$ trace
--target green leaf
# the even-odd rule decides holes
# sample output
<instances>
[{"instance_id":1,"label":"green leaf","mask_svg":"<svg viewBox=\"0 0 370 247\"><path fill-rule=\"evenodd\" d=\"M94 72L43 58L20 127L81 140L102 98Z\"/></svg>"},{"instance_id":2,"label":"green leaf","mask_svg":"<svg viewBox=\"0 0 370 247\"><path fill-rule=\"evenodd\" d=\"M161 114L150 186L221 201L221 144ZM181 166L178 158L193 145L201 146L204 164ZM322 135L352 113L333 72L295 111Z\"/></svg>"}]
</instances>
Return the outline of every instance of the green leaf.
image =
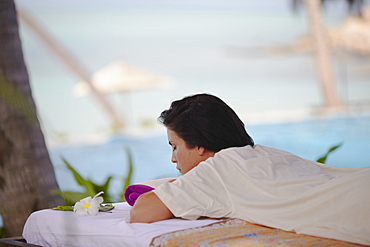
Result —
<instances>
[{"instance_id":1,"label":"green leaf","mask_svg":"<svg viewBox=\"0 0 370 247\"><path fill-rule=\"evenodd\" d=\"M67 167L73 174L74 177L76 181L79 185L83 186L86 181L71 165L64 157L61 157L62 160Z\"/></svg>"},{"instance_id":2,"label":"green leaf","mask_svg":"<svg viewBox=\"0 0 370 247\"><path fill-rule=\"evenodd\" d=\"M64 157L60 157L62 158L62 160L70 171L72 171L74 177L77 183L82 186L85 187L86 191L86 192L89 196L93 196L97 193L100 192L95 190L93 185L91 181L90 180L86 180L74 169Z\"/></svg>"},{"instance_id":3,"label":"green leaf","mask_svg":"<svg viewBox=\"0 0 370 247\"><path fill-rule=\"evenodd\" d=\"M85 187L85 192L74 192L66 191L68 192L56 191L51 192L53 193L62 196L66 205L74 205L74 203L85 197L90 196L94 196L97 192L104 191L105 193L101 195L105 202L113 202L113 197L117 201L124 201L124 194L123 194L125 190L131 183L134 165L133 164L132 154L128 148L126 148L125 151L127 155L128 159L128 174L124 179L123 192L118 195L114 197L109 193L109 189L111 182L114 177L110 176L106 179L104 183L100 185L92 181L93 180L86 179L80 175L64 157L60 157L66 166L73 174L75 181L81 186Z\"/></svg>"},{"instance_id":4,"label":"green leaf","mask_svg":"<svg viewBox=\"0 0 370 247\"><path fill-rule=\"evenodd\" d=\"M128 159L129 170L127 176L124 180L124 184L122 193L120 195L120 200L125 202L124 193L127 188L131 183L132 176L133 172L133 166L134 168L133 161L133 160L131 152L129 148L126 148L125 151L127 155Z\"/></svg>"},{"instance_id":5,"label":"green leaf","mask_svg":"<svg viewBox=\"0 0 370 247\"><path fill-rule=\"evenodd\" d=\"M55 210L68 211L73 211L73 206L58 206L54 208L51 209Z\"/></svg>"},{"instance_id":6,"label":"green leaf","mask_svg":"<svg viewBox=\"0 0 370 247\"><path fill-rule=\"evenodd\" d=\"M101 204L99 208L100 213L101 212L105 212L110 211L114 209L114 205L112 204Z\"/></svg>"},{"instance_id":7,"label":"green leaf","mask_svg":"<svg viewBox=\"0 0 370 247\"><path fill-rule=\"evenodd\" d=\"M7 236L6 235L5 228L4 227L0 227L0 240L2 238L6 238Z\"/></svg>"},{"instance_id":8,"label":"green leaf","mask_svg":"<svg viewBox=\"0 0 370 247\"><path fill-rule=\"evenodd\" d=\"M128 157L128 161L129 169L127 176L125 180L124 186L124 190L131 184L131 180L133 171L133 160L131 152L127 147L126 149L126 153Z\"/></svg>"},{"instance_id":9,"label":"green leaf","mask_svg":"<svg viewBox=\"0 0 370 247\"><path fill-rule=\"evenodd\" d=\"M30 123L34 124L38 124L37 113L34 107L30 104L27 96L19 90L13 85L11 83L1 76L0 77L0 99L4 101L14 108L16 110L22 115L27 118Z\"/></svg>"},{"instance_id":10,"label":"green leaf","mask_svg":"<svg viewBox=\"0 0 370 247\"><path fill-rule=\"evenodd\" d=\"M113 178L112 176L108 177L106 181L102 184L104 185L99 185L90 180L86 179L83 178L72 166L67 160L62 157L61 157L63 161L69 170L72 172L75 179L77 183L85 188L88 195L93 196L97 193L101 191L105 192L102 196L105 202L112 202L112 198L110 194L108 193L111 180Z\"/></svg>"},{"instance_id":11,"label":"green leaf","mask_svg":"<svg viewBox=\"0 0 370 247\"><path fill-rule=\"evenodd\" d=\"M112 198L108 191L109 191L109 187L111 180L114 177L110 176L109 176L103 185L99 185L95 183L90 180L88 180L91 184L95 191L99 192L100 191L104 191L105 193L101 195L103 197L104 201L108 202L112 202Z\"/></svg>"},{"instance_id":12,"label":"green leaf","mask_svg":"<svg viewBox=\"0 0 370 247\"><path fill-rule=\"evenodd\" d=\"M113 177L111 176L109 176L103 185L98 185L92 182L92 185L93 183L95 189L97 190L95 191L106 191L104 192L108 191L109 186L110 182Z\"/></svg>"},{"instance_id":13,"label":"green leaf","mask_svg":"<svg viewBox=\"0 0 370 247\"><path fill-rule=\"evenodd\" d=\"M337 145L332 147L328 150L326 154L318 159L317 160L316 162L323 163L325 163L330 153L331 153L341 146L342 146L343 143L341 143Z\"/></svg>"}]
</instances>

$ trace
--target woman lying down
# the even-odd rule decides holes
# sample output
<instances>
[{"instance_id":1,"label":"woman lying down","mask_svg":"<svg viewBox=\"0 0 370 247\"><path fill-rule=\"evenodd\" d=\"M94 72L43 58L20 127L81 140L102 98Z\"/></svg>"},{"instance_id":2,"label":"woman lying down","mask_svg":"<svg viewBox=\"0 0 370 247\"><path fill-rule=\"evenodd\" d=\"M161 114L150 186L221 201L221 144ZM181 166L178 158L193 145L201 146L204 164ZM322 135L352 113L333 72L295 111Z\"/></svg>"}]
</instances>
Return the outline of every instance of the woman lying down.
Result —
<instances>
[{"instance_id":1,"label":"woman lying down","mask_svg":"<svg viewBox=\"0 0 370 247\"><path fill-rule=\"evenodd\" d=\"M167 128L168 140L172 150L172 161L183 175L173 181L164 183L138 197L130 212L130 222L154 222L176 217L187 219L196 219L202 216L216 218L229 217L242 219L250 222L284 230L304 234L363 244L370 244L370 168L339 168L310 161L284 151L255 144L246 131L243 123L232 109L217 97L207 94L198 94L173 102L170 108L162 112L159 119Z\"/></svg>"}]
</instances>

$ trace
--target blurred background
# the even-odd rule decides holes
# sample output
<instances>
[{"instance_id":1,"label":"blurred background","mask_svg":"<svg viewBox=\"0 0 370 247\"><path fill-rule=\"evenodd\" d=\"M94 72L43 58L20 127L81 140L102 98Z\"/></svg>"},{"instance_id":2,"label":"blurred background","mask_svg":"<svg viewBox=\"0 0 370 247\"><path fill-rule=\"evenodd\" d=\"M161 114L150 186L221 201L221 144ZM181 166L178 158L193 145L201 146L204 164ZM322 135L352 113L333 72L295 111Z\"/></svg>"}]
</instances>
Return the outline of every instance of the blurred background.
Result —
<instances>
[{"instance_id":1,"label":"blurred background","mask_svg":"<svg viewBox=\"0 0 370 247\"><path fill-rule=\"evenodd\" d=\"M370 48L370 15L363 14L360 22L356 6L350 11L346 1L335 0L326 2L321 11L323 21L330 32L332 55L332 73L340 104L333 107L328 107L319 80L312 45L309 40L310 24L306 6L299 1L285 0L237 0L221 1L199 0L195 1L175 0L134 1L122 0L60 0L15 0L20 14L20 26L23 49L30 77L33 94L59 185L62 190L80 190L71 174L62 164L60 157L64 157L82 174L99 182L109 175L124 177L127 172L127 156L124 150L127 146L132 152L135 166L132 183L167 176L178 176L175 166L170 161L171 150L167 143L165 128L157 124L157 116L175 100L191 94L202 92L214 94L222 99L233 108L246 124L246 128L257 144L283 149L311 160L316 160L332 146L344 143L328 160L328 164L344 167L364 167L370 164ZM93 81L103 97L103 101L88 90L85 80ZM112 189L119 191L123 185L116 180ZM113 115L121 121L115 123ZM125 83L116 80L120 77Z\"/></svg>"}]
</instances>

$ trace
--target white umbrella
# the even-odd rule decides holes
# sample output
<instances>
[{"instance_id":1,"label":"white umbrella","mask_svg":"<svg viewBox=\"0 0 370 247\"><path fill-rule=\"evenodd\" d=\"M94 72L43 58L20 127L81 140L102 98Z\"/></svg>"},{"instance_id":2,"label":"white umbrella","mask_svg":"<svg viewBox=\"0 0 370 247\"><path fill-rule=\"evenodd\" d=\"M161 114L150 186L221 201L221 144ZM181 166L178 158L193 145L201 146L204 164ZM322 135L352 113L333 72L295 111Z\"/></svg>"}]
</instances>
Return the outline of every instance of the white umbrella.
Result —
<instances>
[{"instance_id":1,"label":"white umbrella","mask_svg":"<svg viewBox=\"0 0 370 247\"><path fill-rule=\"evenodd\" d=\"M140 91L152 89L166 89L172 87L174 81L171 77L159 75L139 67L130 64L123 60L117 60L98 71L93 74L91 78L92 83L98 92L102 94L125 93L130 93L136 91ZM83 97L89 95L91 92L89 85L84 81L80 81L72 88L72 94L76 97ZM127 126L132 124L124 123L127 129ZM131 104L125 103L126 107ZM130 111L133 111L132 107Z\"/></svg>"},{"instance_id":2,"label":"white umbrella","mask_svg":"<svg viewBox=\"0 0 370 247\"><path fill-rule=\"evenodd\" d=\"M173 80L171 77L167 76L158 75L142 68L137 67L122 60L117 60L93 74L92 78L92 82L96 88L100 93L107 94L121 92L128 92L162 88L170 88L173 84ZM90 89L88 85L85 81L79 81L73 88L72 94L76 97L82 97L86 96L90 93Z\"/></svg>"}]
</instances>

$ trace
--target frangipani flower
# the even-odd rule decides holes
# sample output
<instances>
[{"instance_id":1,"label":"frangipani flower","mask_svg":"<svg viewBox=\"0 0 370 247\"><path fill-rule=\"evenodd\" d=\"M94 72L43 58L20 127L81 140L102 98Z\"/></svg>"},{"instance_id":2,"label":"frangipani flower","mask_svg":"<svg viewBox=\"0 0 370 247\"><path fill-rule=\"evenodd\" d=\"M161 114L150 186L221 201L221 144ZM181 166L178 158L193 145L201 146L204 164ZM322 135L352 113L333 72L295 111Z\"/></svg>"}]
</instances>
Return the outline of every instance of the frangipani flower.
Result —
<instances>
[{"instance_id":1,"label":"frangipani flower","mask_svg":"<svg viewBox=\"0 0 370 247\"><path fill-rule=\"evenodd\" d=\"M76 214L81 216L90 215L96 215L99 211L100 204L103 202L103 198L98 196L105 192L101 191L92 198L91 197L91 196L85 198L75 203L73 210Z\"/></svg>"}]
</instances>

